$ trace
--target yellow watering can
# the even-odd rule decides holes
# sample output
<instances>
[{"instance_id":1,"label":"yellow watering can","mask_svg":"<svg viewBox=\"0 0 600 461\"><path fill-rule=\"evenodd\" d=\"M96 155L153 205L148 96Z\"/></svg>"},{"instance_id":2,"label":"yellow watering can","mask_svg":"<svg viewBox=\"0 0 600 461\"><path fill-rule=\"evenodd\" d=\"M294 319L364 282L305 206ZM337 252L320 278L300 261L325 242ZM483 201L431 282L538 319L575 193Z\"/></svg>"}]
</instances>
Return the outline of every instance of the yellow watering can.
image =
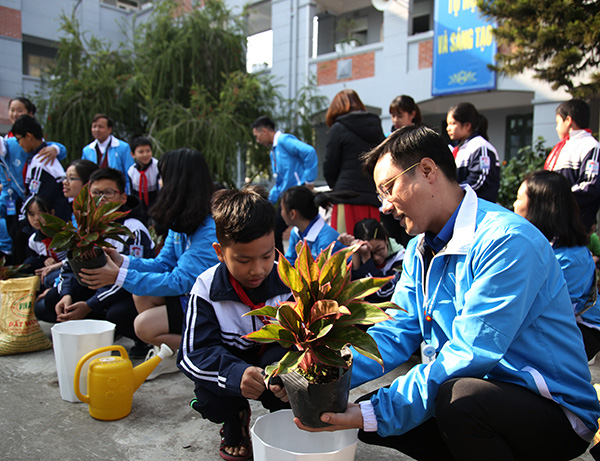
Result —
<instances>
[{"instance_id":1,"label":"yellow watering can","mask_svg":"<svg viewBox=\"0 0 600 461\"><path fill-rule=\"evenodd\" d=\"M174 353L166 344L162 344L157 355L134 368L125 349L121 346L116 345L99 348L83 356L78 363L75 370L74 381L75 394L83 402L89 404L89 412L92 417L101 420L116 420L127 416L131 411L133 394L146 379L163 358L170 357ZM118 351L122 355L97 358L90 363L87 379L87 389L88 395L82 395L80 391L80 374L84 363L95 355L109 351Z\"/></svg>"}]
</instances>

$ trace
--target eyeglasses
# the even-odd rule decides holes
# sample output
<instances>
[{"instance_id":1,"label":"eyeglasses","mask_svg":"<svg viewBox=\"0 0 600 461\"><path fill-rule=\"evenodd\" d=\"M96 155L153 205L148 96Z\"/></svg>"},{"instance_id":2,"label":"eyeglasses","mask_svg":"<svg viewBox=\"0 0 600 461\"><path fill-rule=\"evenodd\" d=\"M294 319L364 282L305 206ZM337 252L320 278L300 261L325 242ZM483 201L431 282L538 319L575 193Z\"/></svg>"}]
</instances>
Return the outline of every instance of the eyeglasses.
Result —
<instances>
[{"instance_id":1,"label":"eyeglasses","mask_svg":"<svg viewBox=\"0 0 600 461\"><path fill-rule=\"evenodd\" d=\"M393 189L393 183L391 187L387 187L389 184L394 182L398 178L420 164L420 162L417 162L397 175L387 181L379 188L379 192L377 195L377 197L382 204L386 201L389 201L390 196Z\"/></svg>"},{"instance_id":2,"label":"eyeglasses","mask_svg":"<svg viewBox=\"0 0 600 461\"><path fill-rule=\"evenodd\" d=\"M108 189L103 191L99 190L92 190L91 189L90 194L95 197L104 197L109 200L115 197L118 193L119 192L111 189Z\"/></svg>"},{"instance_id":3,"label":"eyeglasses","mask_svg":"<svg viewBox=\"0 0 600 461\"><path fill-rule=\"evenodd\" d=\"M379 246L381 247L372 250L371 253L374 256L378 256L382 258L385 258L387 255L387 247L385 246Z\"/></svg>"},{"instance_id":4,"label":"eyeglasses","mask_svg":"<svg viewBox=\"0 0 600 461\"><path fill-rule=\"evenodd\" d=\"M67 182L70 183L76 181L82 181L82 179L77 177L73 177L73 176L71 177L67 177L63 178L63 182Z\"/></svg>"}]
</instances>

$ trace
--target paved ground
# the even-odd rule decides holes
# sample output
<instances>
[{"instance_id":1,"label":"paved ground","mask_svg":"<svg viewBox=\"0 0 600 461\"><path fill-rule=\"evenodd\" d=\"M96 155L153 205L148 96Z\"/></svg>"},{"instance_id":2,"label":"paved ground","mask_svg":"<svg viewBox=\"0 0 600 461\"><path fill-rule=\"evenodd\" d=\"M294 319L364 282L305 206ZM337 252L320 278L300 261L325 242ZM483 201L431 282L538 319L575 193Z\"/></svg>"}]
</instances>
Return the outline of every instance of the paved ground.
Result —
<instances>
[{"instance_id":1,"label":"paved ground","mask_svg":"<svg viewBox=\"0 0 600 461\"><path fill-rule=\"evenodd\" d=\"M2 415L0 423L0 459L6 461L53 460L128 460L143 461L166 460L218 460L219 435L218 426L203 420L187 404L192 396L193 384L181 373L166 375L144 383L135 394L132 413L122 420L108 422L96 420L89 416L87 404L64 402L60 397L53 352L49 350L26 354L0 357L0 411ZM373 447L358 443L356 461L392 460L411 460L392 450ZM396 375L402 373L407 367L401 367L377 381L353 390L351 397L356 397L387 383ZM600 363L591 366L594 382L600 382ZM253 405L253 419L266 413L259 405ZM118 342L127 347L132 344L127 339ZM578 460L591 461L592 457L587 454ZM44 330L49 332L49 325L43 325Z\"/></svg>"}]
</instances>

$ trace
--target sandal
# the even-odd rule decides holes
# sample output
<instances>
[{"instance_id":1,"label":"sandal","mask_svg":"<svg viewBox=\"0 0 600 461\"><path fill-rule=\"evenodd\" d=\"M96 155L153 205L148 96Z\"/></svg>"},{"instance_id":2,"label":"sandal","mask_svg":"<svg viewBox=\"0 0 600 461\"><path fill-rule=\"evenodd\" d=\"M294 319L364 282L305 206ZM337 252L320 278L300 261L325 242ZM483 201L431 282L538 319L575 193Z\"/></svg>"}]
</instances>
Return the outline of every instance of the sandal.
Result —
<instances>
[{"instance_id":1,"label":"sandal","mask_svg":"<svg viewBox=\"0 0 600 461\"><path fill-rule=\"evenodd\" d=\"M226 442L226 429L224 422L223 426L220 431L221 441L219 453L222 459L229 461L244 461L250 459L252 456L252 447L249 432L249 428L251 412L250 407L240 412L241 438L239 443L233 445ZM224 449L232 447L246 448L246 454L242 455L231 455ZM229 433L230 438L233 434Z\"/></svg>"}]
</instances>

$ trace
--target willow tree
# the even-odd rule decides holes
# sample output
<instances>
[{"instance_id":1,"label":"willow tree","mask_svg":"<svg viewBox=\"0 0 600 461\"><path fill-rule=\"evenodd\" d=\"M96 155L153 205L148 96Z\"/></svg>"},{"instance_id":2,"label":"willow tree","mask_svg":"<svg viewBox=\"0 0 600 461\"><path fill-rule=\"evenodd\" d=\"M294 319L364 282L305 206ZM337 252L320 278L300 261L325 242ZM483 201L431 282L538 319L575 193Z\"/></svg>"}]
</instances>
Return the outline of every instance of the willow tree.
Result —
<instances>
[{"instance_id":1,"label":"willow tree","mask_svg":"<svg viewBox=\"0 0 600 461\"><path fill-rule=\"evenodd\" d=\"M152 16L144 25L128 25L134 30L132 43L115 45L94 38L84 39L74 15L62 18L62 29L66 34L59 47L57 64L45 78L47 89L47 112L49 119L45 127L49 137L67 144L71 158L79 158L82 146L89 141L90 117L96 112L107 112L117 121L116 134L126 139L135 134L145 133L154 139L156 154L180 147L193 147L204 153L216 179L233 184L239 161L250 164L259 171L268 168L268 153L253 142L250 125L257 116L264 113L271 114L277 100L276 89L267 76L250 74L245 71L245 50L246 36L238 19L219 0L206 0L204 6L180 16L173 1L154 1Z\"/></svg>"}]
</instances>

